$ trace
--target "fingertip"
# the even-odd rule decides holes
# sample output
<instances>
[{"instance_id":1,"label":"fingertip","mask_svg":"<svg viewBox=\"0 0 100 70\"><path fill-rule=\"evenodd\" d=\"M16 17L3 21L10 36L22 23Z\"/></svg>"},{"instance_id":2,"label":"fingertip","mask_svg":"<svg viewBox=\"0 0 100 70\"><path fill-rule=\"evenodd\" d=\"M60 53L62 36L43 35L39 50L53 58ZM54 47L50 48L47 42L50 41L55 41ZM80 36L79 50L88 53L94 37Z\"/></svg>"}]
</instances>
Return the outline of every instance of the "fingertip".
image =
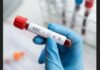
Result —
<instances>
[{"instance_id":1,"label":"fingertip","mask_svg":"<svg viewBox=\"0 0 100 70\"><path fill-rule=\"evenodd\" d=\"M48 28L52 28L52 23L48 23Z\"/></svg>"},{"instance_id":2,"label":"fingertip","mask_svg":"<svg viewBox=\"0 0 100 70\"><path fill-rule=\"evenodd\" d=\"M39 64L43 64L45 61L45 49L43 49L39 58L38 61Z\"/></svg>"},{"instance_id":3,"label":"fingertip","mask_svg":"<svg viewBox=\"0 0 100 70\"><path fill-rule=\"evenodd\" d=\"M38 60L39 65L40 64L43 64L44 62L45 61Z\"/></svg>"},{"instance_id":4,"label":"fingertip","mask_svg":"<svg viewBox=\"0 0 100 70\"><path fill-rule=\"evenodd\" d=\"M48 23L48 29L51 29L55 27L54 25L56 24L53 23Z\"/></svg>"},{"instance_id":5,"label":"fingertip","mask_svg":"<svg viewBox=\"0 0 100 70\"><path fill-rule=\"evenodd\" d=\"M33 38L33 42L36 44L44 44L44 40L45 41L43 37L39 36L37 36Z\"/></svg>"}]
</instances>

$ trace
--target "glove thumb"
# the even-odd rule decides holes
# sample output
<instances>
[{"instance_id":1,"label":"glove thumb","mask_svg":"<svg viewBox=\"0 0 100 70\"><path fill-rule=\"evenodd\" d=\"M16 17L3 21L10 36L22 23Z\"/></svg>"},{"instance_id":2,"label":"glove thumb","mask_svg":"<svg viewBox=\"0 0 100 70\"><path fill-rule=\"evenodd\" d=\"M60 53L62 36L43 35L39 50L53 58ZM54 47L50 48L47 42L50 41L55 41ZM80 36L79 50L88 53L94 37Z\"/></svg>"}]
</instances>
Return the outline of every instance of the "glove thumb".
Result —
<instances>
[{"instance_id":1,"label":"glove thumb","mask_svg":"<svg viewBox=\"0 0 100 70\"><path fill-rule=\"evenodd\" d=\"M38 63L41 64L45 63L45 48L44 48L41 53L39 58Z\"/></svg>"},{"instance_id":2,"label":"glove thumb","mask_svg":"<svg viewBox=\"0 0 100 70\"><path fill-rule=\"evenodd\" d=\"M45 49L45 57L46 55L45 62L45 69L48 70L64 70L62 65L61 62L59 54L57 45L55 41L51 38L47 38Z\"/></svg>"}]
</instances>

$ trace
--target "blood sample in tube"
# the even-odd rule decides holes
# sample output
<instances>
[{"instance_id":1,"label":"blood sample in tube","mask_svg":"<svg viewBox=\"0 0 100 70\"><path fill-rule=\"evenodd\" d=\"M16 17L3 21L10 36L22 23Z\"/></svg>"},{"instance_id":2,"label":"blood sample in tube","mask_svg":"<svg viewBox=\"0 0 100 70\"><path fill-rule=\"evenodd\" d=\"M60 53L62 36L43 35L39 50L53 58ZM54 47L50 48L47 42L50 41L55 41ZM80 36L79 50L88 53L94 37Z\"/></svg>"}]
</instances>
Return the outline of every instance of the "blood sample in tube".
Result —
<instances>
[{"instance_id":1,"label":"blood sample in tube","mask_svg":"<svg viewBox=\"0 0 100 70\"><path fill-rule=\"evenodd\" d=\"M83 24L82 31L82 35L85 35L86 33L86 22L89 15L92 7L93 7L94 0L86 0L85 2L85 6L86 10L84 15L85 17L83 20Z\"/></svg>"},{"instance_id":2,"label":"blood sample in tube","mask_svg":"<svg viewBox=\"0 0 100 70\"><path fill-rule=\"evenodd\" d=\"M55 39L54 40L58 43L67 47L71 47L71 40L64 36L55 32L43 27L38 25L33 22L30 22L28 19L21 16L17 16L14 21L14 26L20 29L25 29L36 34L41 36L45 38L51 37Z\"/></svg>"}]
</instances>

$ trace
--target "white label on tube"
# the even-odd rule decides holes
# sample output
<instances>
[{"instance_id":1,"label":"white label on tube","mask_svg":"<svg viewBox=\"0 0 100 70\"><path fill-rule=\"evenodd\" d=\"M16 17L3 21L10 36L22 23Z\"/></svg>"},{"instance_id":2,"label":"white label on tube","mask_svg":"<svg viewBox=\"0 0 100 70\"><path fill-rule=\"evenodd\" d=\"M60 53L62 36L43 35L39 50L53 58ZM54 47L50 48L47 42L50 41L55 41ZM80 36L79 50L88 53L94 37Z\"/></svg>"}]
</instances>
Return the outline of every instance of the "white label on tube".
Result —
<instances>
[{"instance_id":1,"label":"white label on tube","mask_svg":"<svg viewBox=\"0 0 100 70\"><path fill-rule=\"evenodd\" d=\"M27 22L29 25L27 29L28 30L41 36L45 38L51 37L55 39L56 42L62 45L64 45L64 43L67 38L64 36L50 30L38 25L33 23L34 22Z\"/></svg>"}]
</instances>

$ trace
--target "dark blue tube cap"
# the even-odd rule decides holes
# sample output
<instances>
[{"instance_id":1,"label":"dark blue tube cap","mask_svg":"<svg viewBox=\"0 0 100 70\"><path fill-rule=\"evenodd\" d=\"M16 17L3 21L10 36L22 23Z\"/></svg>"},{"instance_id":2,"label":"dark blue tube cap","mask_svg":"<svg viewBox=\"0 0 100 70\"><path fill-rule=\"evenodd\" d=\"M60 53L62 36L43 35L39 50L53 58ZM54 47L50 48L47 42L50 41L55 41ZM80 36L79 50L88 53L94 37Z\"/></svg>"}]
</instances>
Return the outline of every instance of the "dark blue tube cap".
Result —
<instances>
[{"instance_id":1,"label":"dark blue tube cap","mask_svg":"<svg viewBox=\"0 0 100 70\"><path fill-rule=\"evenodd\" d=\"M75 0L75 3L78 5L82 4L83 0Z\"/></svg>"}]
</instances>

